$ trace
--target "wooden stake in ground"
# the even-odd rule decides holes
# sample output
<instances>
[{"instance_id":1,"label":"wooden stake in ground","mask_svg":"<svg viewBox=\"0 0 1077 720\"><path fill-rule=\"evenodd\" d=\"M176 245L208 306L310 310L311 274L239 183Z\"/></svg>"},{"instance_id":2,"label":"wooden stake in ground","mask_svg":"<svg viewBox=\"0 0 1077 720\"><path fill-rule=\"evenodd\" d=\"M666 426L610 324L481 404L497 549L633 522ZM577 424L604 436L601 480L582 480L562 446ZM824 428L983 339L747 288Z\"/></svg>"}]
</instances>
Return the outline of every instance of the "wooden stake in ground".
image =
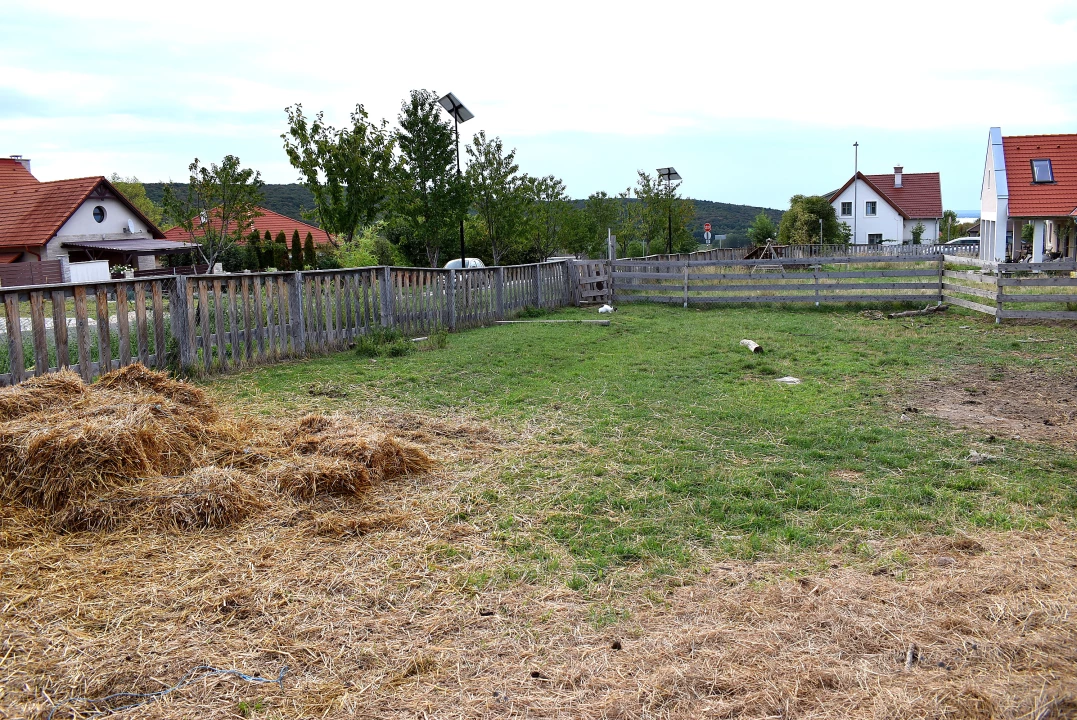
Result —
<instances>
[{"instance_id":1,"label":"wooden stake in ground","mask_svg":"<svg viewBox=\"0 0 1077 720\"><path fill-rule=\"evenodd\" d=\"M762 353L762 347L755 342L749 339L742 339L739 344L749 349L753 353Z\"/></svg>"},{"instance_id":2,"label":"wooden stake in ground","mask_svg":"<svg viewBox=\"0 0 1077 720\"><path fill-rule=\"evenodd\" d=\"M537 323L544 324L559 323L582 324L591 324L603 326L610 326L610 320L514 320L512 321L495 321L496 325L507 324L532 324Z\"/></svg>"},{"instance_id":3,"label":"wooden stake in ground","mask_svg":"<svg viewBox=\"0 0 1077 720\"><path fill-rule=\"evenodd\" d=\"M946 311L950 306L947 304L941 304L934 306L929 306L921 310L890 313L886 316L890 319L933 314Z\"/></svg>"}]
</instances>

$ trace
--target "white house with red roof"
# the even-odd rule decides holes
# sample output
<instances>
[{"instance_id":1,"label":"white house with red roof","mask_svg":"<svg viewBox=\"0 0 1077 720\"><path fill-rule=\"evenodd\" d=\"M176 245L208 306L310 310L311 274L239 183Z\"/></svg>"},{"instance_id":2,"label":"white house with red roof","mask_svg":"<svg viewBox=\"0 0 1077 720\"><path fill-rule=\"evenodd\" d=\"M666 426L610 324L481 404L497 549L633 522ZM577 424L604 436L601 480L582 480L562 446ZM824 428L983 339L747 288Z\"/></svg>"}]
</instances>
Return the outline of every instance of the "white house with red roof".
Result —
<instances>
[{"instance_id":1,"label":"white house with red roof","mask_svg":"<svg viewBox=\"0 0 1077 720\"><path fill-rule=\"evenodd\" d=\"M943 210L940 173L903 173L903 166L895 166L893 174L869 175L858 172L829 197L839 221L846 223L853 232L852 244L877 244L896 241L913 242L913 229L920 223L925 228L920 242L931 244L937 243Z\"/></svg>"},{"instance_id":2,"label":"white house with red roof","mask_svg":"<svg viewBox=\"0 0 1077 720\"><path fill-rule=\"evenodd\" d=\"M1062 258L1077 259L1077 134L1058 134L1003 137L999 126L990 129L981 193L980 259L991 262L1017 261L1024 254L1021 241L1023 226L1032 225L1031 261L1036 262Z\"/></svg>"},{"instance_id":3,"label":"white house with red roof","mask_svg":"<svg viewBox=\"0 0 1077 720\"><path fill-rule=\"evenodd\" d=\"M136 265L141 269L153 269L158 255L190 251L194 246L166 241L162 232L133 205L103 176L41 182L30 172L30 160L19 156L0 158L0 262L5 263L50 260L108 260L113 263Z\"/></svg>"}]
</instances>

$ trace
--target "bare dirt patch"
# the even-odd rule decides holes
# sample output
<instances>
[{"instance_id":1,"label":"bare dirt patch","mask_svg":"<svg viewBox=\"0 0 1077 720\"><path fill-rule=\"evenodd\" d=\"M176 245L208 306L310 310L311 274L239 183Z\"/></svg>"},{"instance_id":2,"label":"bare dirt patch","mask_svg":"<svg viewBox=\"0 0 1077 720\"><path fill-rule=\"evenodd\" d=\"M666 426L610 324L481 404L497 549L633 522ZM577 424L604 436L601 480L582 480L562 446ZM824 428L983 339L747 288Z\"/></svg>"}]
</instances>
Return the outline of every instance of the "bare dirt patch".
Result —
<instances>
[{"instance_id":1,"label":"bare dirt patch","mask_svg":"<svg viewBox=\"0 0 1077 720\"><path fill-rule=\"evenodd\" d=\"M1014 373L976 367L948 380L922 382L907 401L906 413L922 412L966 427L979 429L1002 438L1014 437L1070 445L1077 439L1077 378L1073 375L1055 375L1035 370Z\"/></svg>"}]
</instances>

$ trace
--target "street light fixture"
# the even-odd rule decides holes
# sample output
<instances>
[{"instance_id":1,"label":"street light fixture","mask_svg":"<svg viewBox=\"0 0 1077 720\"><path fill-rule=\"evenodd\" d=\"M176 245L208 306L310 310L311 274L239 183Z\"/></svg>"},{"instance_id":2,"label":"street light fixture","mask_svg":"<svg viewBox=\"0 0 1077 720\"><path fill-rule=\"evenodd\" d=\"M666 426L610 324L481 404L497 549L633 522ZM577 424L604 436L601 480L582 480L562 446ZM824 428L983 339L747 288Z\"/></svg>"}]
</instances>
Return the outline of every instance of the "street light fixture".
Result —
<instances>
[{"instance_id":1,"label":"street light fixture","mask_svg":"<svg viewBox=\"0 0 1077 720\"><path fill-rule=\"evenodd\" d=\"M656 169L658 176L666 178L667 184L668 220L668 229L667 254L672 254L672 198L671 185L672 181L680 181L682 178L673 167Z\"/></svg>"},{"instance_id":2,"label":"street light fixture","mask_svg":"<svg viewBox=\"0 0 1077 720\"><path fill-rule=\"evenodd\" d=\"M460 155L459 124L471 119L475 116L464 106L454 94L450 92L438 100L439 104L453 116L456 139L456 155L458 178L461 174ZM460 246L461 269L467 269L466 258L464 227L464 220L461 216L459 228Z\"/></svg>"}]
</instances>

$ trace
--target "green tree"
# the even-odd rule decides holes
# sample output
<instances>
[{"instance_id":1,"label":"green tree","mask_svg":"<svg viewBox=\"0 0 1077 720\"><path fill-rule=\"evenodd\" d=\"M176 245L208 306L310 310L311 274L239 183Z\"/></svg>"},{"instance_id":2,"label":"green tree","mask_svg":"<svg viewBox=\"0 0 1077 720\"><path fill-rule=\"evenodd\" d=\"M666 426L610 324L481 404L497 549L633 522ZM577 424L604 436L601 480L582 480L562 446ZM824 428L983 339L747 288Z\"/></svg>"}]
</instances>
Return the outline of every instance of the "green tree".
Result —
<instances>
[{"instance_id":1,"label":"green tree","mask_svg":"<svg viewBox=\"0 0 1077 720\"><path fill-rule=\"evenodd\" d=\"M945 210L940 223L940 233L939 242L945 242L962 236L964 234L959 229L960 224L958 221L958 217L956 212L952 210Z\"/></svg>"},{"instance_id":2,"label":"green tree","mask_svg":"<svg viewBox=\"0 0 1077 720\"><path fill-rule=\"evenodd\" d=\"M336 244L333 235L339 235L345 242L350 241L361 226L373 222L384 209L388 198L393 172L393 139L384 120L379 125L370 121L362 105L357 105L351 116L351 127L338 129L326 124L320 111L310 123L304 116L300 103L286 109L290 129L281 136L290 162L300 173L301 180L314 196L314 207L311 216L326 233L330 243Z\"/></svg>"},{"instance_id":3,"label":"green tree","mask_svg":"<svg viewBox=\"0 0 1077 720\"><path fill-rule=\"evenodd\" d=\"M318 268L318 257L312 233L308 231L304 243L304 248L303 252L305 263L313 268Z\"/></svg>"},{"instance_id":4,"label":"green tree","mask_svg":"<svg viewBox=\"0 0 1077 720\"><path fill-rule=\"evenodd\" d=\"M526 213L533 255L539 262L544 261L561 249L562 233L569 206L564 184L560 179L550 175L540 178L527 178L525 182L527 202Z\"/></svg>"},{"instance_id":5,"label":"green tree","mask_svg":"<svg viewBox=\"0 0 1077 720\"><path fill-rule=\"evenodd\" d=\"M614 227L614 232L618 245L618 252L621 257L627 257L630 242L639 241L646 255L648 249L642 231L642 220L641 216L642 204L633 200L633 193L632 188L627 188L618 194L618 217Z\"/></svg>"},{"instance_id":6,"label":"green tree","mask_svg":"<svg viewBox=\"0 0 1077 720\"><path fill-rule=\"evenodd\" d=\"M211 163L209 167L202 166L197 158L189 167L190 176L186 192L181 194L175 192L171 184L165 187L162 202L165 216L186 232L191 242L198 243L200 256L212 267L224 250L236 244L251 229L253 220L262 214L257 206L263 201L262 189L264 185L259 173L249 168L242 168L238 157L227 154L220 165Z\"/></svg>"},{"instance_id":7,"label":"green tree","mask_svg":"<svg viewBox=\"0 0 1077 720\"><path fill-rule=\"evenodd\" d=\"M790 209L783 214L778 233L778 239L781 244L805 244L835 242L843 242L843 237L834 208L825 197L817 196L806 196L797 194L790 199ZM823 223L821 238L820 236L820 219Z\"/></svg>"},{"instance_id":8,"label":"green tree","mask_svg":"<svg viewBox=\"0 0 1077 720\"><path fill-rule=\"evenodd\" d=\"M588 196L583 208L587 221L586 227L588 235L578 247L572 248L579 254L585 254L590 257L597 257L604 256L608 234L614 231L618 224L620 203L617 197L611 197L604 191L599 191Z\"/></svg>"},{"instance_id":9,"label":"green tree","mask_svg":"<svg viewBox=\"0 0 1077 720\"><path fill-rule=\"evenodd\" d=\"M293 229L291 241L291 267L295 270L302 270L305 265L305 261L303 249L300 236L298 229ZM307 264L311 261L306 260Z\"/></svg>"},{"instance_id":10,"label":"green tree","mask_svg":"<svg viewBox=\"0 0 1077 720\"><path fill-rule=\"evenodd\" d=\"M475 211L482 218L485 243L489 248L494 266L502 263L502 258L519 239L523 207L526 201L518 166L515 161L515 149L505 153L501 139L497 137L488 140L484 131L479 131L466 149L469 160L466 177L469 183Z\"/></svg>"},{"instance_id":11,"label":"green tree","mask_svg":"<svg viewBox=\"0 0 1077 720\"><path fill-rule=\"evenodd\" d=\"M144 185L134 176L125 178L114 172L109 179L111 184L154 225L163 230L168 228L162 227L163 221L163 211L161 207L148 198Z\"/></svg>"},{"instance_id":12,"label":"green tree","mask_svg":"<svg viewBox=\"0 0 1077 720\"><path fill-rule=\"evenodd\" d=\"M768 215L764 212L760 212L755 218L749 227L747 233L749 238L753 244L762 246L767 242L776 239L778 235L778 229Z\"/></svg>"},{"instance_id":13,"label":"green tree","mask_svg":"<svg viewBox=\"0 0 1077 720\"><path fill-rule=\"evenodd\" d=\"M428 90L412 90L409 100L402 102L395 139L400 151L393 203L394 213L412 250L413 260L424 254L427 265L437 267L443 254L451 254L459 225L466 214L471 200L467 183L457 170L455 141L452 124L442 112L435 93Z\"/></svg>"},{"instance_id":14,"label":"green tree","mask_svg":"<svg viewBox=\"0 0 1077 720\"><path fill-rule=\"evenodd\" d=\"M287 238L285 233L282 229L277 235L274 244L274 265L280 270L285 270L289 269L289 262Z\"/></svg>"},{"instance_id":15,"label":"green tree","mask_svg":"<svg viewBox=\"0 0 1077 720\"><path fill-rule=\"evenodd\" d=\"M264 237L262 251L261 267L264 269L270 267L275 267L275 256L273 244L273 237L268 228L264 233Z\"/></svg>"},{"instance_id":16,"label":"green tree","mask_svg":"<svg viewBox=\"0 0 1077 720\"><path fill-rule=\"evenodd\" d=\"M922 222L918 222L911 230L912 238L912 243L916 245L922 244L922 238L926 229Z\"/></svg>"},{"instance_id":17,"label":"green tree","mask_svg":"<svg viewBox=\"0 0 1077 720\"><path fill-rule=\"evenodd\" d=\"M658 247L664 247L667 252L689 252L697 249L698 244L688 228L694 216L694 205L691 200L680 197L678 190L681 183L668 183L641 170L638 175L635 193L641 204L640 213L642 230L645 240L658 244L651 246L651 253Z\"/></svg>"}]
</instances>

